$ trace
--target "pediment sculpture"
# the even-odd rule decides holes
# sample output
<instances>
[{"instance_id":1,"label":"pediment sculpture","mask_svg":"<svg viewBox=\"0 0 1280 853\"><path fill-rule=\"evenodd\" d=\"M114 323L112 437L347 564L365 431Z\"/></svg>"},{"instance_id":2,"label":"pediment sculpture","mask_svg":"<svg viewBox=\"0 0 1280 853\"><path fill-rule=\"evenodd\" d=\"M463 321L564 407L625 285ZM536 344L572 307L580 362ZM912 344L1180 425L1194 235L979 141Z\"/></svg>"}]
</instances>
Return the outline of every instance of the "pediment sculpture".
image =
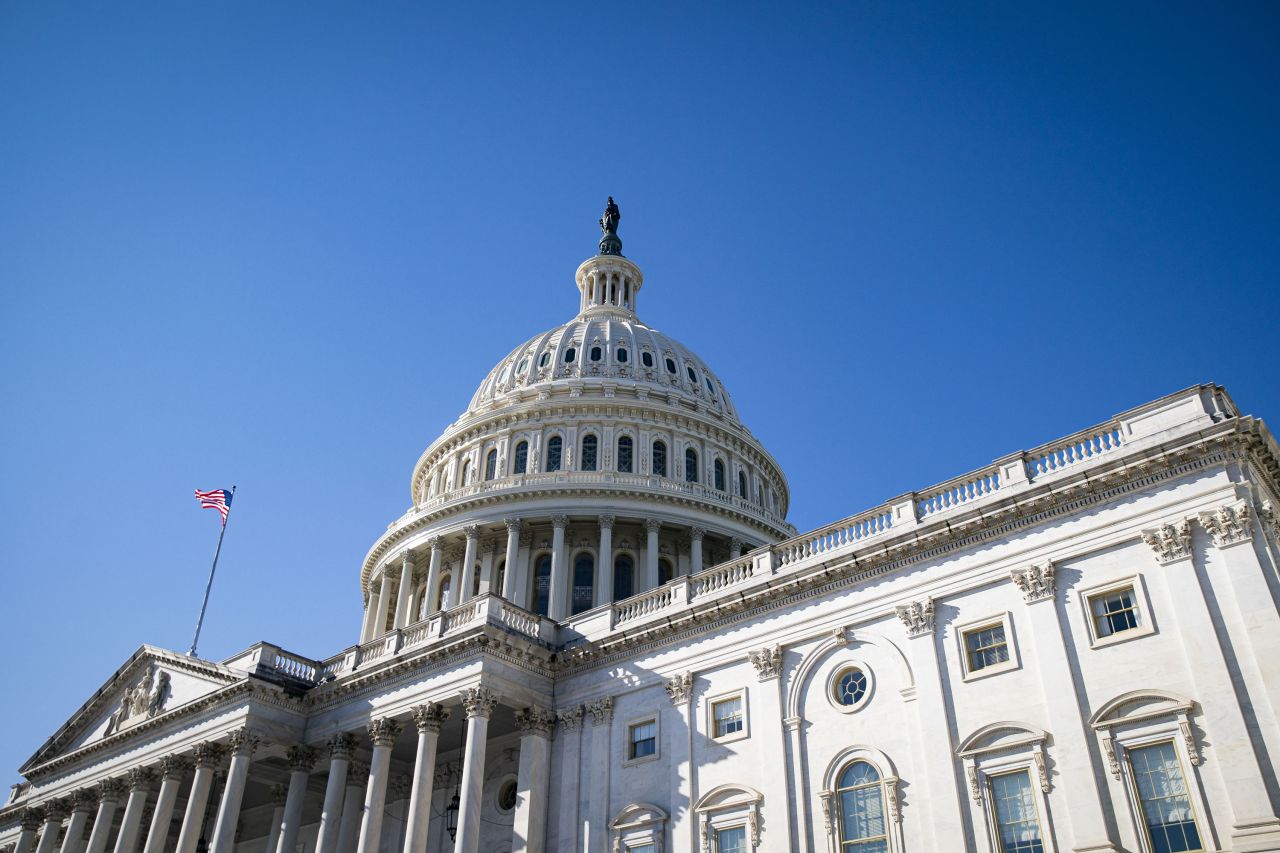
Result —
<instances>
[{"instance_id":1,"label":"pediment sculpture","mask_svg":"<svg viewBox=\"0 0 1280 853\"><path fill-rule=\"evenodd\" d=\"M137 680L124 691L117 709L110 717L105 734L110 735L138 722L151 718L162 712L170 694L170 675L151 662Z\"/></svg>"}]
</instances>

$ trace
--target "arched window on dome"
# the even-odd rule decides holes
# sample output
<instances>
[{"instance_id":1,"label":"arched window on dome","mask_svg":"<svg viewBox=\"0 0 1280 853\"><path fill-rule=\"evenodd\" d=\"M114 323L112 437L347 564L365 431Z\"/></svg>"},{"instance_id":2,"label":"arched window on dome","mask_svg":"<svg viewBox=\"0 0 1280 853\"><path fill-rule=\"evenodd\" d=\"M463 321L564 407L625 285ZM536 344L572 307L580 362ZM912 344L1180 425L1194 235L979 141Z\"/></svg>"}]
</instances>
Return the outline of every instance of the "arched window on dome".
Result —
<instances>
[{"instance_id":1,"label":"arched window on dome","mask_svg":"<svg viewBox=\"0 0 1280 853\"><path fill-rule=\"evenodd\" d=\"M497 449L490 449L486 455L485 472L485 480L491 480L496 477L497 465Z\"/></svg>"},{"instance_id":2,"label":"arched window on dome","mask_svg":"<svg viewBox=\"0 0 1280 853\"><path fill-rule=\"evenodd\" d=\"M622 554L615 557L614 564L614 583L613 588L615 601L631 597L634 593L634 565L630 555Z\"/></svg>"},{"instance_id":3,"label":"arched window on dome","mask_svg":"<svg viewBox=\"0 0 1280 853\"><path fill-rule=\"evenodd\" d=\"M641 355L642 365L647 368L651 368L654 366L654 362L652 353L648 351L643 351Z\"/></svg>"},{"instance_id":4,"label":"arched window on dome","mask_svg":"<svg viewBox=\"0 0 1280 853\"><path fill-rule=\"evenodd\" d=\"M559 436L553 436L548 441L545 468L545 472L554 472L561 470L563 449L563 439Z\"/></svg>"},{"instance_id":5,"label":"arched window on dome","mask_svg":"<svg viewBox=\"0 0 1280 853\"><path fill-rule=\"evenodd\" d=\"M576 356L576 347L570 347L565 350L564 357L564 362L567 364L574 363Z\"/></svg>"},{"instance_id":6,"label":"arched window on dome","mask_svg":"<svg viewBox=\"0 0 1280 853\"><path fill-rule=\"evenodd\" d=\"M450 599L451 581L451 573L445 573L441 577L437 594L435 606L437 610L444 610L449 608L452 603Z\"/></svg>"},{"instance_id":7,"label":"arched window on dome","mask_svg":"<svg viewBox=\"0 0 1280 853\"><path fill-rule=\"evenodd\" d=\"M470 459L462 461L463 462L459 479L457 486L460 487L467 485L470 477Z\"/></svg>"},{"instance_id":8,"label":"arched window on dome","mask_svg":"<svg viewBox=\"0 0 1280 853\"><path fill-rule=\"evenodd\" d=\"M539 358L538 363L538 367L546 367L550 360L552 354L548 351L544 351Z\"/></svg>"},{"instance_id":9,"label":"arched window on dome","mask_svg":"<svg viewBox=\"0 0 1280 853\"><path fill-rule=\"evenodd\" d=\"M839 838L841 851L889 850L889 828L886 814L884 784L878 771L868 762L859 760L850 763L842 772L837 783L835 811L839 820Z\"/></svg>"},{"instance_id":10,"label":"arched window on dome","mask_svg":"<svg viewBox=\"0 0 1280 853\"><path fill-rule=\"evenodd\" d=\"M551 587L551 554L543 554L536 559L531 608L535 613L545 616L549 614L549 606Z\"/></svg>"},{"instance_id":11,"label":"arched window on dome","mask_svg":"<svg viewBox=\"0 0 1280 853\"><path fill-rule=\"evenodd\" d=\"M664 477L668 476L667 465L667 447L665 443L659 439L653 442L652 451L652 461L651 470L653 475Z\"/></svg>"},{"instance_id":12,"label":"arched window on dome","mask_svg":"<svg viewBox=\"0 0 1280 853\"><path fill-rule=\"evenodd\" d=\"M630 292L629 281L624 280L623 291L623 303L624 307L629 306L630 300Z\"/></svg>"},{"instance_id":13,"label":"arched window on dome","mask_svg":"<svg viewBox=\"0 0 1280 853\"><path fill-rule=\"evenodd\" d=\"M725 467L723 461L719 459L714 459L714 485L717 490L722 492L726 490L726 484Z\"/></svg>"},{"instance_id":14,"label":"arched window on dome","mask_svg":"<svg viewBox=\"0 0 1280 853\"><path fill-rule=\"evenodd\" d=\"M571 613L576 614L589 610L593 606L595 569L593 556L588 553L581 553L575 558L574 565Z\"/></svg>"},{"instance_id":15,"label":"arched window on dome","mask_svg":"<svg viewBox=\"0 0 1280 853\"><path fill-rule=\"evenodd\" d=\"M747 478L745 472L740 470L738 473L738 493L740 498L747 499L748 495L747 482Z\"/></svg>"},{"instance_id":16,"label":"arched window on dome","mask_svg":"<svg viewBox=\"0 0 1280 853\"><path fill-rule=\"evenodd\" d=\"M514 457L514 463L513 470L515 474L523 474L527 473L528 459L528 442L522 439L516 446Z\"/></svg>"},{"instance_id":17,"label":"arched window on dome","mask_svg":"<svg viewBox=\"0 0 1280 853\"><path fill-rule=\"evenodd\" d=\"M629 356L628 350L624 347L619 347L617 351L617 361L622 364L627 363Z\"/></svg>"},{"instance_id":18,"label":"arched window on dome","mask_svg":"<svg viewBox=\"0 0 1280 853\"><path fill-rule=\"evenodd\" d=\"M597 470L598 457L598 438L593 434L588 434L583 437L582 443L581 460L581 470L586 471L593 471Z\"/></svg>"},{"instance_id":19,"label":"arched window on dome","mask_svg":"<svg viewBox=\"0 0 1280 853\"><path fill-rule=\"evenodd\" d=\"M685 456L685 471L684 473L686 482L695 483L699 482L698 461L698 455L696 450L691 447L686 449Z\"/></svg>"},{"instance_id":20,"label":"arched window on dome","mask_svg":"<svg viewBox=\"0 0 1280 853\"><path fill-rule=\"evenodd\" d=\"M594 346L590 348L589 357L592 362L600 362L603 356L602 348L599 346Z\"/></svg>"},{"instance_id":21,"label":"arched window on dome","mask_svg":"<svg viewBox=\"0 0 1280 853\"><path fill-rule=\"evenodd\" d=\"M633 439L629 436L622 436L618 439L617 446L617 471L625 473L633 473Z\"/></svg>"},{"instance_id":22,"label":"arched window on dome","mask_svg":"<svg viewBox=\"0 0 1280 853\"><path fill-rule=\"evenodd\" d=\"M668 558L664 557L659 559L658 567L659 571L658 584L661 585L671 580L674 576L674 567L672 561Z\"/></svg>"}]
</instances>

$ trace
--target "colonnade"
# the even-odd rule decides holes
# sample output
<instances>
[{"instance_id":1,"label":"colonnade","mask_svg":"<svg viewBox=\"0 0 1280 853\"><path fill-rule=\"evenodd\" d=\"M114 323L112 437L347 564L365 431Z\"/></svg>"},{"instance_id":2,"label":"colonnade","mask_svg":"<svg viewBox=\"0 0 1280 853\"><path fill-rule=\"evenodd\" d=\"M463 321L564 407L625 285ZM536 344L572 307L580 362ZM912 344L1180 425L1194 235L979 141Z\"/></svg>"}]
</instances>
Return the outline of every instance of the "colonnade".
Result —
<instances>
[{"instance_id":1,"label":"colonnade","mask_svg":"<svg viewBox=\"0 0 1280 853\"><path fill-rule=\"evenodd\" d=\"M462 604L477 594L497 594L521 607L535 609L536 562L544 555L550 556L550 590L544 615L561 622L573 613L573 576L572 555L586 548L593 551L594 573L591 595L593 608L616 600L620 591L614 588L615 556L635 554L633 595L661 585L660 560L669 559L672 576L702 572L708 551L705 543L714 542L717 555L736 561L750 546L738 537L697 526L676 525L654 518L622 519L608 513L585 519L558 514L531 522L520 518L504 518L505 539L481 525L464 526L460 536L435 536L427 539L425 553L406 549L386 563L372 585L366 603L360 641L365 643L391 630L403 628L438 611ZM615 527L639 528L636 543L614 538Z\"/></svg>"}]
</instances>

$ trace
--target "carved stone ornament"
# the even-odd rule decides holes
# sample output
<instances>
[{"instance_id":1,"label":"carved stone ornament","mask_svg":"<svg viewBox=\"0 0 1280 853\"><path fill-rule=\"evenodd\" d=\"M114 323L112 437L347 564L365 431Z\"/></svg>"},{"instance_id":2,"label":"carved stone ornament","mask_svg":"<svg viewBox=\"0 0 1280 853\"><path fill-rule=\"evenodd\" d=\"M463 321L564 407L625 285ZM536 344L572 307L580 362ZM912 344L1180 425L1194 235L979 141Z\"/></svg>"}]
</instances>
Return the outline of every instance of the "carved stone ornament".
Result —
<instances>
[{"instance_id":1,"label":"carved stone ornament","mask_svg":"<svg viewBox=\"0 0 1280 853\"><path fill-rule=\"evenodd\" d=\"M273 806L277 808L283 808L287 799L287 787L282 784L274 784L270 791L270 799Z\"/></svg>"},{"instance_id":2,"label":"carved stone ornament","mask_svg":"<svg viewBox=\"0 0 1280 853\"><path fill-rule=\"evenodd\" d=\"M353 755L357 745L357 739L352 733L342 732L334 735L327 740L326 745L331 759L339 759L350 760Z\"/></svg>"},{"instance_id":3,"label":"carved stone ornament","mask_svg":"<svg viewBox=\"0 0 1280 853\"><path fill-rule=\"evenodd\" d=\"M100 782L97 787L97 797L99 802L106 802L118 804L125 794L125 785L122 779L107 779Z\"/></svg>"},{"instance_id":4,"label":"carved stone ornament","mask_svg":"<svg viewBox=\"0 0 1280 853\"><path fill-rule=\"evenodd\" d=\"M161 777L166 780L181 780L191 765L189 761L183 756L169 755L161 759L159 764Z\"/></svg>"},{"instance_id":5,"label":"carved stone ornament","mask_svg":"<svg viewBox=\"0 0 1280 853\"><path fill-rule=\"evenodd\" d=\"M443 538L437 534L427 539L426 543L433 552L441 550L443 542Z\"/></svg>"},{"instance_id":6,"label":"carved stone ornament","mask_svg":"<svg viewBox=\"0 0 1280 853\"><path fill-rule=\"evenodd\" d=\"M136 767L129 769L126 773L126 779L130 791L143 790L150 790L156 778L155 772L149 768L143 767Z\"/></svg>"},{"instance_id":7,"label":"carved stone ornament","mask_svg":"<svg viewBox=\"0 0 1280 853\"><path fill-rule=\"evenodd\" d=\"M258 734L247 728L243 728L232 732L229 738L228 747L232 755L239 755L247 757L251 756L261 743L261 739Z\"/></svg>"},{"instance_id":8,"label":"carved stone ornament","mask_svg":"<svg viewBox=\"0 0 1280 853\"><path fill-rule=\"evenodd\" d=\"M520 532L522 524L522 519L518 517L514 517L512 518L505 518L504 523L509 533L516 534Z\"/></svg>"},{"instance_id":9,"label":"carved stone ornament","mask_svg":"<svg viewBox=\"0 0 1280 853\"><path fill-rule=\"evenodd\" d=\"M1115 742L1109 734L1102 738L1103 745L1111 775L1119 782L1122 778L1122 770L1116 752Z\"/></svg>"},{"instance_id":10,"label":"carved stone ornament","mask_svg":"<svg viewBox=\"0 0 1280 853\"><path fill-rule=\"evenodd\" d=\"M38 807L26 807L20 811L18 816L21 829L28 832L33 832L39 829L44 820L44 811Z\"/></svg>"},{"instance_id":11,"label":"carved stone ornament","mask_svg":"<svg viewBox=\"0 0 1280 853\"><path fill-rule=\"evenodd\" d=\"M557 716L559 725L566 731L571 731L576 729L580 726L584 716L584 710L582 706L576 706L559 712Z\"/></svg>"},{"instance_id":12,"label":"carved stone ornament","mask_svg":"<svg viewBox=\"0 0 1280 853\"><path fill-rule=\"evenodd\" d=\"M393 747L403 728L402 724L392 718L379 718L370 721L366 728L374 747Z\"/></svg>"},{"instance_id":13,"label":"carved stone ornament","mask_svg":"<svg viewBox=\"0 0 1280 853\"><path fill-rule=\"evenodd\" d=\"M598 517L598 524L601 529L612 529L615 523L615 516L610 514L603 514Z\"/></svg>"},{"instance_id":14,"label":"carved stone ornament","mask_svg":"<svg viewBox=\"0 0 1280 853\"><path fill-rule=\"evenodd\" d=\"M66 799L55 799L44 804L45 814L45 820L49 822L60 824L69 817L71 810L71 802Z\"/></svg>"},{"instance_id":15,"label":"carved stone ornament","mask_svg":"<svg viewBox=\"0 0 1280 853\"><path fill-rule=\"evenodd\" d=\"M353 759L348 767L347 782L347 787L364 787L370 773L370 764L365 761L357 759Z\"/></svg>"},{"instance_id":16,"label":"carved stone ornament","mask_svg":"<svg viewBox=\"0 0 1280 853\"><path fill-rule=\"evenodd\" d=\"M1045 756L1041 747L1037 744L1033 750L1033 759L1036 767L1042 793L1050 793L1050 779L1047 768Z\"/></svg>"},{"instance_id":17,"label":"carved stone ornament","mask_svg":"<svg viewBox=\"0 0 1280 853\"><path fill-rule=\"evenodd\" d=\"M843 648L849 646L849 641L846 632L844 628L837 628L832 631L831 637L837 647Z\"/></svg>"},{"instance_id":18,"label":"carved stone ornament","mask_svg":"<svg viewBox=\"0 0 1280 853\"><path fill-rule=\"evenodd\" d=\"M1199 517L1201 524L1210 535L1216 547L1220 548L1250 540L1252 536L1250 508L1248 504L1242 503L1234 506L1224 505L1214 511L1201 513Z\"/></svg>"},{"instance_id":19,"label":"carved stone ornament","mask_svg":"<svg viewBox=\"0 0 1280 853\"><path fill-rule=\"evenodd\" d=\"M219 765L224 759L226 750L221 744L210 742L203 742L196 746L193 753L193 762L196 768L213 768Z\"/></svg>"},{"instance_id":20,"label":"carved stone ornament","mask_svg":"<svg viewBox=\"0 0 1280 853\"><path fill-rule=\"evenodd\" d=\"M758 680L763 681L780 677L781 672L782 650L779 644L749 652L749 658L757 673Z\"/></svg>"},{"instance_id":21,"label":"carved stone ornament","mask_svg":"<svg viewBox=\"0 0 1280 853\"><path fill-rule=\"evenodd\" d=\"M689 671L674 676L665 683L665 688L673 704L678 706L689 702L692 698L693 676Z\"/></svg>"},{"instance_id":22,"label":"carved stone ornament","mask_svg":"<svg viewBox=\"0 0 1280 853\"><path fill-rule=\"evenodd\" d=\"M983 800L981 786L979 782L976 766L970 763L966 768L971 797L975 803L981 805Z\"/></svg>"},{"instance_id":23,"label":"carved stone ornament","mask_svg":"<svg viewBox=\"0 0 1280 853\"><path fill-rule=\"evenodd\" d=\"M421 705L415 706L410 710L419 733L439 733L444 723L450 715L450 710L438 703L430 702Z\"/></svg>"},{"instance_id":24,"label":"carved stone ornament","mask_svg":"<svg viewBox=\"0 0 1280 853\"><path fill-rule=\"evenodd\" d=\"M645 520L644 525L649 532L656 532L660 531L662 524L661 520L649 518Z\"/></svg>"},{"instance_id":25,"label":"carved stone ornament","mask_svg":"<svg viewBox=\"0 0 1280 853\"><path fill-rule=\"evenodd\" d=\"M594 726L599 726L611 721L613 713L613 706L614 702L612 697L605 697L586 706L592 717Z\"/></svg>"},{"instance_id":26,"label":"carved stone ornament","mask_svg":"<svg viewBox=\"0 0 1280 853\"><path fill-rule=\"evenodd\" d=\"M694 526L689 529L689 537L691 542L701 542L704 538L707 532L705 528Z\"/></svg>"},{"instance_id":27,"label":"carved stone ornament","mask_svg":"<svg viewBox=\"0 0 1280 853\"><path fill-rule=\"evenodd\" d=\"M466 539L471 540L478 539L480 532L480 525L469 525L463 528Z\"/></svg>"},{"instance_id":28,"label":"carved stone ornament","mask_svg":"<svg viewBox=\"0 0 1280 853\"><path fill-rule=\"evenodd\" d=\"M314 766L317 756L317 752L314 748L303 745L296 745L288 748L286 755L291 771L296 772L310 772Z\"/></svg>"},{"instance_id":29,"label":"carved stone ornament","mask_svg":"<svg viewBox=\"0 0 1280 853\"><path fill-rule=\"evenodd\" d=\"M515 714L516 726L522 734L537 734L547 738L551 736L556 720L556 714L549 710L533 707L521 710Z\"/></svg>"},{"instance_id":30,"label":"carved stone ornament","mask_svg":"<svg viewBox=\"0 0 1280 853\"><path fill-rule=\"evenodd\" d=\"M468 718L477 717L489 718L499 701L499 695L494 691L485 687L466 688L462 693L462 700Z\"/></svg>"},{"instance_id":31,"label":"carved stone ornament","mask_svg":"<svg viewBox=\"0 0 1280 853\"><path fill-rule=\"evenodd\" d=\"M532 545L534 537L532 531L524 530L519 534L518 541L519 547L527 549Z\"/></svg>"},{"instance_id":32,"label":"carved stone ornament","mask_svg":"<svg viewBox=\"0 0 1280 853\"><path fill-rule=\"evenodd\" d=\"M1044 566L1033 565L1023 569L1015 569L1011 574L1011 579L1022 592L1027 603L1051 600L1056 596L1056 587L1055 568L1053 563L1047 562Z\"/></svg>"},{"instance_id":33,"label":"carved stone ornament","mask_svg":"<svg viewBox=\"0 0 1280 853\"><path fill-rule=\"evenodd\" d=\"M72 810L75 812L89 812L93 810L97 803L97 798L95 790L91 789L81 789L74 792L72 796Z\"/></svg>"},{"instance_id":34,"label":"carved stone ornament","mask_svg":"<svg viewBox=\"0 0 1280 853\"><path fill-rule=\"evenodd\" d=\"M1153 551L1158 561L1164 564L1191 557L1192 540L1191 519L1184 519L1176 522L1164 524L1157 528L1141 531L1142 539Z\"/></svg>"},{"instance_id":35,"label":"carved stone ornament","mask_svg":"<svg viewBox=\"0 0 1280 853\"><path fill-rule=\"evenodd\" d=\"M564 528L568 523L568 515L558 514L550 517L550 520L553 526L557 528Z\"/></svg>"},{"instance_id":36,"label":"carved stone ornament","mask_svg":"<svg viewBox=\"0 0 1280 853\"><path fill-rule=\"evenodd\" d=\"M169 673L159 669L154 663L150 663L139 678L126 688L117 709L109 718L105 734L110 735L162 712L171 692Z\"/></svg>"},{"instance_id":37,"label":"carved stone ornament","mask_svg":"<svg viewBox=\"0 0 1280 853\"><path fill-rule=\"evenodd\" d=\"M918 637L932 634L935 622L935 609L933 599L926 598L921 601L915 601L895 607L895 612L907 629L908 637Z\"/></svg>"},{"instance_id":38,"label":"carved stone ornament","mask_svg":"<svg viewBox=\"0 0 1280 853\"><path fill-rule=\"evenodd\" d=\"M1280 511L1274 506L1270 500L1266 500L1262 504L1259 511L1259 519L1270 532L1274 539L1280 540Z\"/></svg>"},{"instance_id":39,"label":"carved stone ornament","mask_svg":"<svg viewBox=\"0 0 1280 853\"><path fill-rule=\"evenodd\" d=\"M1179 726L1190 761L1194 765L1200 765L1202 761L1202 757L1199 748L1190 720L1185 714L1179 716Z\"/></svg>"}]
</instances>

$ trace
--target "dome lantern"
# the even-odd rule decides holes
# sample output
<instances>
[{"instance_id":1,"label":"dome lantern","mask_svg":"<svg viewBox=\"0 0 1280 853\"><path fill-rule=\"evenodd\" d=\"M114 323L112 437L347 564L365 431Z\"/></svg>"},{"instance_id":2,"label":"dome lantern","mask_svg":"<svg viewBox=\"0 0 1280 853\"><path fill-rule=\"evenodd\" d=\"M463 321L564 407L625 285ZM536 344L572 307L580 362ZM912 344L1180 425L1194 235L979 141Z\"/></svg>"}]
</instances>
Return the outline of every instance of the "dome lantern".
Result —
<instances>
[{"instance_id":1,"label":"dome lantern","mask_svg":"<svg viewBox=\"0 0 1280 853\"><path fill-rule=\"evenodd\" d=\"M621 254L621 241L617 234L620 212L613 198L609 197L605 212L599 221L603 234L599 246L599 254L580 265L576 273L576 280L580 295L580 314L611 314L626 319L637 319L636 308L637 294L643 283L643 277L638 267Z\"/></svg>"}]
</instances>

